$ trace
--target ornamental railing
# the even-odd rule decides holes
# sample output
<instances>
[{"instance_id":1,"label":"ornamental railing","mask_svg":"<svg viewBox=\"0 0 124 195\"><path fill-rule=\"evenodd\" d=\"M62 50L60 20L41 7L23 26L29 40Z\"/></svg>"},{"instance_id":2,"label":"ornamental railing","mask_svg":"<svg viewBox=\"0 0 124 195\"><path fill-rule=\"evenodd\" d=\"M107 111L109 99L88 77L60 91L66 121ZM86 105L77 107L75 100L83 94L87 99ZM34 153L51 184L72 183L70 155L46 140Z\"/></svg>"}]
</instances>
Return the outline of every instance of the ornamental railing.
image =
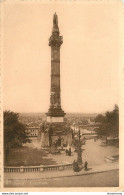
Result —
<instances>
[{"instance_id":1,"label":"ornamental railing","mask_svg":"<svg viewBox=\"0 0 124 195\"><path fill-rule=\"evenodd\" d=\"M52 165L44 166L46 165L34 166L27 166L13 167L5 166L4 168L4 172L10 172L8 173L17 172L23 173L26 172L41 172L54 171L58 171L58 170L60 171L70 169L72 169L72 166L74 165L70 164L62 164L60 165Z\"/></svg>"}]
</instances>

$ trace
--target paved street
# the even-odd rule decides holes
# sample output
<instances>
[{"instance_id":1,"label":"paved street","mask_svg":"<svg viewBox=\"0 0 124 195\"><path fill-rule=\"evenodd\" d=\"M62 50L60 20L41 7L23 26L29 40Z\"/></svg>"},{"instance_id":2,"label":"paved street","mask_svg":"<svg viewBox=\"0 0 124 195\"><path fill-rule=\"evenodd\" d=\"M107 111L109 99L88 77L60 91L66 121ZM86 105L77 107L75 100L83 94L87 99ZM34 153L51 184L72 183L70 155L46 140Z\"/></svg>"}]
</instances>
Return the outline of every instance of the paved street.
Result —
<instances>
[{"instance_id":1,"label":"paved street","mask_svg":"<svg viewBox=\"0 0 124 195\"><path fill-rule=\"evenodd\" d=\"M118 181L119 177L118 175L118 171L111 171L107 172L101 173L87 175L75 176L71 177L59 178L46 181L46 184L44 185L51 187L114 187L119 185Z\"/></svg>"},{"instance_id":2,"label":"paved street","mask_svg":"<svg viewBox=\"0 0 124 195\"><path fill-rule=\"evenodd\" d=\"M119 171L117 170L115 170L113 171L104 172L100 173L92 174L76 176L65 177L55 178L50 178L44 179L46 178L33 180L32 179L26 180L16 180L16 182L12 181L5 186L8 187L115 187L119 186Z\"/></svg>"},{"instance_id":3,"label":"paved street","mask_svg":"<svg viewBox=\"0 0 124 195\"><path fill-rule=\"evenodd\" d=\"M44 182L46 181L46 184L43 186L56 187L114 187L119 185L118 181L119 177L118 175L118 171L108 171L110 172L99 173L95 174L87 175L78 176L68 177L53 179L49 180L44 180Z\"/></svg>"},{"instance_id":4,"label":"paved street","mask_svg":"<svg viewBox=\"0 0 124 195\"><path fill-rule=\"evenodd\" d=\"M92 166L92 168L90 167L88 171L81 170L80 172L75 172L71 169L72 170L55 171L43 172L37 172L13 173L5 173L5 185L6 187L19 186L23 187L34 186L41 186L43 187L45 185L51 187L49 186L56 185L61 187L63 186L64 188L64 185L69 187L71 186L75 187L79 185L80 186L96 186L105 185L109 186L114 186L118 185L118 172L119 166L118 168L118 163L104 163L106 164L96 165ZM82 182L83 180L83 184Z\"/></svg>"}]
</instances>

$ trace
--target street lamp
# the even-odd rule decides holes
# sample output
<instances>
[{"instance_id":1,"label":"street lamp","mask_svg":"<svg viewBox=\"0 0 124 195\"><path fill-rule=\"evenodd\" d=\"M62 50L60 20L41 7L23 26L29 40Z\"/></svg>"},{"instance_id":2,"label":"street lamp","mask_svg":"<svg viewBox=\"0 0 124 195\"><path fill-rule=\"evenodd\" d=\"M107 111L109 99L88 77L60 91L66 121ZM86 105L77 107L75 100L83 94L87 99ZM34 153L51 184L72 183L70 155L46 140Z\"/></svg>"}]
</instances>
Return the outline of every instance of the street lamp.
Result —
<instances>
[{"instance_id":1,"label":"street lamp","mask_svg":"<svg viewBox=\"0 0 124 195\"><path fill-rule=\"evenodd\" d=\"M80 166L82 163L82 150L81 146L82 146L81 140L80 137L81 139L80 128L80 124L79 127L78 134L78 138L77 151L77 161Z\"/></svg>"},{"instance_id":2,"label":"street lamp","mask_svg":"<svg viewBox=\"0 0 124 195\"><path fill-rule=\"evenodd\" d=\"M80 131L80 124L79 127L78 133L79 143L80 141L81 136Z\"/></svg>"}]
</instances>

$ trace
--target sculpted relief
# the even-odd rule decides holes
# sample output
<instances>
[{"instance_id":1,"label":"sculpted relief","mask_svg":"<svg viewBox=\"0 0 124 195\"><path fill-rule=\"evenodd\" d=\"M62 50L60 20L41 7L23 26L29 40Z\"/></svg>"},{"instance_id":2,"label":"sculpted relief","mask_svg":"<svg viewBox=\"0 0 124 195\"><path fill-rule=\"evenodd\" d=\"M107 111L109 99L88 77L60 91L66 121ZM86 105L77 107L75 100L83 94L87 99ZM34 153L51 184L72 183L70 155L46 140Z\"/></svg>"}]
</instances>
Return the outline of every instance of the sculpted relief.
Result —
<instances>
[{"instance_id":1,"label":"sculpted relief","mask_svg":"<svg viewBox=\"0 0 124 195\"><path fill-rule=\"evenodd\" d=\"M60 94L55 92L51 92L50 100L51 104L54 108L56 108L60 106Z\"/></svg>"}]
</instances>

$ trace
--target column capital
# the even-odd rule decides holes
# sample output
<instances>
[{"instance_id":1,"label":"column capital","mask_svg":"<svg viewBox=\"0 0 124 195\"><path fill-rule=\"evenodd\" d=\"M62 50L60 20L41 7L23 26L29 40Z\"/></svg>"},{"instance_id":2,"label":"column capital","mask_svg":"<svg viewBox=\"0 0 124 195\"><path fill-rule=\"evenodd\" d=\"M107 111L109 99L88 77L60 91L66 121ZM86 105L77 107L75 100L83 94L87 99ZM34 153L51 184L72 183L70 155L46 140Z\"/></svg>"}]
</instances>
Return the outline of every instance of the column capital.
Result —
<instances>
[{"instance_id":1,"label":"column capital","mask_svg":"<svg viewBox=\"0 0 124 195\"><path fill-rule=\"evenodd\" d=\"M55 35L51 35L51 37L49 39L49 46L54 47L60 47L62 45L63 41L63 37L61 36Z\"/></svg>"}]
</instances>

